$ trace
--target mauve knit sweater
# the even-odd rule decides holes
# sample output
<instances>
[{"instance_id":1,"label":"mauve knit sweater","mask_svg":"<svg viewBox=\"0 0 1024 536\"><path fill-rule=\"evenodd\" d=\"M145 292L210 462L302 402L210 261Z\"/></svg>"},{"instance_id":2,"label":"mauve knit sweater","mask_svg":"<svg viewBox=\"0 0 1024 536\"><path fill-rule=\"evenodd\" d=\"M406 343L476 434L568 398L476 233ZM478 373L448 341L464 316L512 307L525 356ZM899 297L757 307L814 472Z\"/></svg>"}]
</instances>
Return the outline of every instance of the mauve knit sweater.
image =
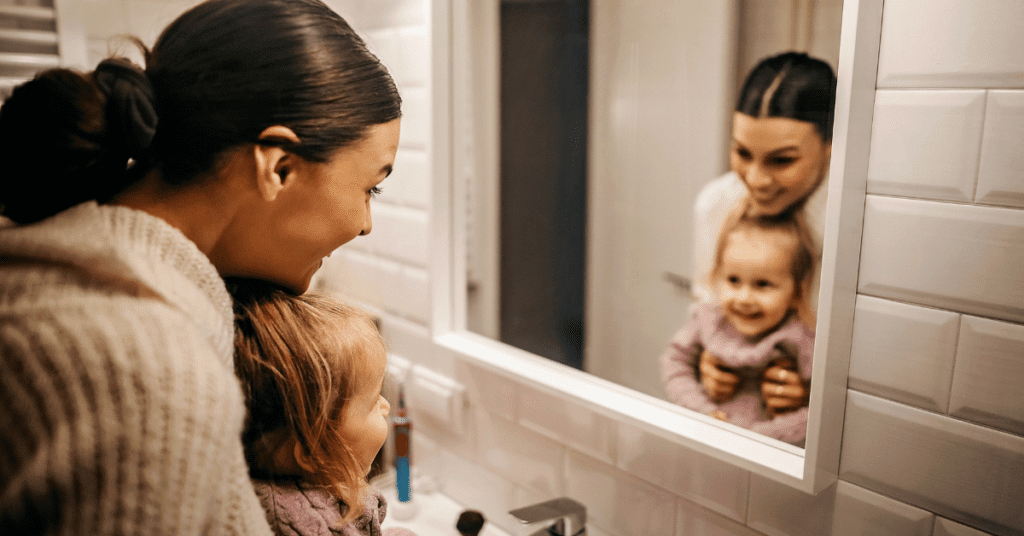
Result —
<instances>
[{"instance_id":1,"label":"mauve knit sweater","mask_svg":"<svg viewBox=\"0 0 1024 536\"><path fill-rule=\"evenodd\" d=\"M232 366L233 318L230 298L215 268L189 239L162 220L139 211L88 202L36 224L0 229L0 534L161 535L225 534L267 535L271 532L248 475L240 438L246 408Z\"/></svg>"}]
</instances>

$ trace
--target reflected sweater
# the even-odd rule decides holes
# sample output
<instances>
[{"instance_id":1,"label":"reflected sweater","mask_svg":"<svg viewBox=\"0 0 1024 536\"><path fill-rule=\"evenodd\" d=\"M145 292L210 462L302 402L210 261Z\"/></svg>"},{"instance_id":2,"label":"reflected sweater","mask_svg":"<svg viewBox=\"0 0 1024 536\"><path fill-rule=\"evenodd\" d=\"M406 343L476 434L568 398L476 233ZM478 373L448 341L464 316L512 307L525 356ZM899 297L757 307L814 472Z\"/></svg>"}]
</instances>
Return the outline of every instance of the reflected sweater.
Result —
<instances>
[{"instance_id":1,"label":"reflected sweater","mask_svg":"<svg viewBox=\"0 0 1024 536\"><path fill-rule=\"evenodd\" d=\"M661 357L662 376L668 401L708 415L717 410L725 412L731 423L767 436L801 446L806 438L807 406L774 416L766 412L760 391L761 376L769 363L778 358L786 356L793 358L803 381L809 382L813 363L814 334L792 315L773 331L753 341L737 331L722 314L718 306L699 302L693 308L690 321L675 336L671 344ZM731 368L741 377L741 383L734 397L720 404L714 402L708 397L699 377L698 365L703 349L721 358L722 364Z\"/></svg>"},{"instance_id":2,"label":"reflected sweater","mask_svg":"<svg viewBox=\"0 0 1024 536\"><path fill-rule=\"evenodd\" d=\"M140 211L87 202L36 224L0 228L0 408L0 534L166 535L223 534L267 535L271 532L250 481L240 439L245 411L241 390L232 369L233 317L230 298L215 268L191 241L164 221Z\"/></svg>"}]
</instances>

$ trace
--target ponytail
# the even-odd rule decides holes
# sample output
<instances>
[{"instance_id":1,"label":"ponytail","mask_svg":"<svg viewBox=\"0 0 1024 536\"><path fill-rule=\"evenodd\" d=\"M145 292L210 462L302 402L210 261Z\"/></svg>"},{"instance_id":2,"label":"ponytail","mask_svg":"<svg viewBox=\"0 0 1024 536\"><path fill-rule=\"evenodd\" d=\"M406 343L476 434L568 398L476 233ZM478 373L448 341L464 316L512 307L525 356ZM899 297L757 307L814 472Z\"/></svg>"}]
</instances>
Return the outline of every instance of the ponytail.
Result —
<instances>
[{"instance_id":1,"label":"ponytail","mask_svg":"<svg viewBox=\"0 0 1024 536\"><path fill-rule=\"evenodd\" d=\"M0 205L2 214L18 223L32 223L88 200L104 202L137 180L154 164L150 149L157 122L152 87L142 70L126 59L112 58L102 61L93 73L85 74L67 69L54 69L41 72L33 79L16 88L0 109L0 146L6 165L0 177Z\"/></svg>"}]
</instances>

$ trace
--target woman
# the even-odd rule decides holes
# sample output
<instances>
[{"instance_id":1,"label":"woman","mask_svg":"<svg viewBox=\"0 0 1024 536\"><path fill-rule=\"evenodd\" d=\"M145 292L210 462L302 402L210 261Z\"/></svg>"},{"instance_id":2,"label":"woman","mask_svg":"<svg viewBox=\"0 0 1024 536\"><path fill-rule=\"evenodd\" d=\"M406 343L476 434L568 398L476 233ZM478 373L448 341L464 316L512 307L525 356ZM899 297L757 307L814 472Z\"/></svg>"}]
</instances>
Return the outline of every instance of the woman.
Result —
<instances>
[{"instance_id":1,"label":"woman","mask_svg":"<svg viewBox=\"0 0 1024 536\"><path fill-rule=\"evenodd\" d=\"M712 181L702 189L695 204L695 242L696 294L699 301L713 301L712 293L705 277L711 272L717 238L728 213L742 203L747 203L749 215L778 216L790 211L805 220L820 255L834 114L836 78L829 64L802 53L787 52L764 59L753 68L742 86L733 119L733 142L730 155L732 171ZM766 404L771 411L794 409L807 403L808 387L788 367L774 366L766 370L762 393ZM720 367L717 356L705 353L699 365L705 387L713 398L728 399L736 392L740 377ZM818 279L816 275L810 294L812 308L816 309Z\"/></svg>"},{"instance_id":2,"label":"woman","mask_svg":"<svg viewBox=\"0 0 1024 536\"><path fill-rule=\"evenodd\" d=\"M0 183L2 213L20 224L0 231L0 437L0 532L15 534L271 534L250 480L240 439L246 409L232 365L233 313L222 276L258 278L302 294L325 255L371 228L369 200L392 167L398 143L401 101L392 78L346 22L318 0L210 0L184 13L163 32L146 58L145 71L120 59L105 60L89 75L54 69L17 88L0 111L0 145L9 165Z\"/></svg>"}]
</instances>

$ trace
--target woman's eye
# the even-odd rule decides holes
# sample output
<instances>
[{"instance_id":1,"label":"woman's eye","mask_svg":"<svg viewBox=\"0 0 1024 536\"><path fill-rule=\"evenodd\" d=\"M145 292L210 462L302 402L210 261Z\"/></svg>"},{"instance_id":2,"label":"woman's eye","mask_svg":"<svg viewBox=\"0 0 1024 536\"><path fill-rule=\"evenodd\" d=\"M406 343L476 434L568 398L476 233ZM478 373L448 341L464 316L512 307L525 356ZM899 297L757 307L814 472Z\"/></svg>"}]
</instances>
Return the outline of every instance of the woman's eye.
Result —
<instances>
[{"instance_id":1,"label":"woman's eye","mask_svg":"<svg viewBox=\"0 0 1024 536\"><path fill-rule=\"evenodd\" d=\"M736 276L729 276L728 275L727 280L730 284L735 285L739 283L739 278Z\"/></svg>"},{"instance_id":2,"label":"woman's eye","mask_svg":"<svg viewBox=\"0 0 1024 536\"><path fill-rule=\"evenodd\" d=\"M771 282L766 280L760 280L757 282L757 286L761 288L766 288L772 286Z\"/></svg>"},{"instance_id":3,"label":"woman's eye","mask_svg":"<svg viewBox=\"0 0 1024 536\"><path fill-rule=\"evenodd\" d=\"M745 160L749 160L751 159L751 155L748 150L738 148L734 150L737 156L742 159Z\"/></svg>"},{"instance_id":4,"label":"woman's eye","mask_svg":"<svg viewBox=\"0 0 1024 536\"><path fill-rule=\"evenodd\" d=\"M795 157L777 157L770 159L770 164L777 166L784 166L792 164L796 159Z\"/></svg>"},{"instance_id":5,"label":"woman's eye","mask_svg":"<svg viewBox=\"0 0 1024 536\"><path fill-rule=\"evenodd\" d=\"M369 193L371 197L375 197L383 192L382 188L376 186L371 188L368 192Z\"/></svg>"}]
</instances>

